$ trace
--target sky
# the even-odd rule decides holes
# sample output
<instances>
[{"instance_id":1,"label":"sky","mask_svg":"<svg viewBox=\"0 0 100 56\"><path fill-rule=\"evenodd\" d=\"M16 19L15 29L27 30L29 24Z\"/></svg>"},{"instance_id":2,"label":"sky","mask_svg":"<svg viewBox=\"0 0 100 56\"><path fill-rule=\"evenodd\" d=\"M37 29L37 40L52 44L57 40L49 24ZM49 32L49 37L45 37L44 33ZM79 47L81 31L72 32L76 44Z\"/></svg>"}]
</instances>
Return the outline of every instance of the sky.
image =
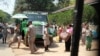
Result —
<instances>
[{"instance_id":1,"label":"sky","mask_svg":"<svg viewBox=\"0 0 100 56\"><path fill-rule=\"evenodd\" d=\"M0 10L1 10L8 13L8 14L12 15L14 10L15 2L15 0L0 0Z\"/></svg>"},{"instance_id":2,"label":"sky","mask_svg":"<svg viewBox=\"0 0 100 56\"><path fill-rule=\"evenodd\" d=\"M0 10L1 10L8 13L8 14L12 15L14 10L15 2L17 0L0 0ZM58 3L58 0L56 0L53 2L54 4Z\"/></svg>"},{"instance_id":3,"label":"sky","mask_svg":"<svg viewBox=\"0 0 100 56\"><path fill-rule=\"evenodd\" d=\"M58 2L58 0L55 0L53 3L56 5Z\"/></svg>"}]
</instances>

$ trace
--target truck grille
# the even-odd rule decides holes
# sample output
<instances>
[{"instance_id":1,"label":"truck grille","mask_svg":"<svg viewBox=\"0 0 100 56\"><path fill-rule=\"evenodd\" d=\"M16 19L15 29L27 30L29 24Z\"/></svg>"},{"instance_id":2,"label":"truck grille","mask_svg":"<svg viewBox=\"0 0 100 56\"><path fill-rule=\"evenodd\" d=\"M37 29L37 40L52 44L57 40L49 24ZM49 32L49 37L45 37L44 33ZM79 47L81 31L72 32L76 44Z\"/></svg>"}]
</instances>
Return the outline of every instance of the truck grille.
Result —
<instances>
[{"instance_id":1,"label":"truck grille","mask_svg":"<svg viewBox=\"0 0 100 56\"><path fill-rule=\"evenodd\" d=\"M41 25L37 25L39 26L35 26L36 30L36 34L41 35L43 35L43 26Z\"/></svg>"}]
</instances>

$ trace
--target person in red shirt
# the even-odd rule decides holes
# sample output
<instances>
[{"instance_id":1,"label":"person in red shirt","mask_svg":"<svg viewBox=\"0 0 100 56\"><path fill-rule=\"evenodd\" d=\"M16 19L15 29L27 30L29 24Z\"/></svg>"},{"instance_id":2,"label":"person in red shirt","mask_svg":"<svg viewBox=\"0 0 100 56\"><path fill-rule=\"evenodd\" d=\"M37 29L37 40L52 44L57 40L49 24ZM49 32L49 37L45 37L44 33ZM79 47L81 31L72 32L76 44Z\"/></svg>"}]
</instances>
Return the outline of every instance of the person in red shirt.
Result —
<instances>
[{"instance_id":1,"label":"person in red shirt","mask_svg":"<svg viewBox=\"0 0 100 56\"><path fill-rule=\"evenodd\" d=\"M60 35L63 30L63 27L61 26L59 26L58 31L59 38L59 42L62 42L62 39Z\"/></svg>"}]
</instances>

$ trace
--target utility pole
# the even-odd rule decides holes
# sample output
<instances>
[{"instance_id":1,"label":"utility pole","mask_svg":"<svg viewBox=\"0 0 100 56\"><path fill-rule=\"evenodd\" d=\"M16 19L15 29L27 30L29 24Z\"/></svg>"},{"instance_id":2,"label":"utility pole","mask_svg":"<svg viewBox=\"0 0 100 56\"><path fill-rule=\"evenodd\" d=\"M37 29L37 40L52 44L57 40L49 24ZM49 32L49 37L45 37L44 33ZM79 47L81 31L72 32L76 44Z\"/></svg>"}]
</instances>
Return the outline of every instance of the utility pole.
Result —
<instances>
[{"instance_id":1,"label":"utility pole","mask_svg":"<svg viewBox=\"0 0 100 56\"><path fill-rule=\"evenodd\" d=\"M72 44L71 55L69 56L78 56L79 44L80 37L81 33L81 29L82 19L83 10L84 0L76 0L75 11L74 10L75 14L75 17L73 25L74 23L74 25L72 39Z\"/></svg>"}]
</instances>

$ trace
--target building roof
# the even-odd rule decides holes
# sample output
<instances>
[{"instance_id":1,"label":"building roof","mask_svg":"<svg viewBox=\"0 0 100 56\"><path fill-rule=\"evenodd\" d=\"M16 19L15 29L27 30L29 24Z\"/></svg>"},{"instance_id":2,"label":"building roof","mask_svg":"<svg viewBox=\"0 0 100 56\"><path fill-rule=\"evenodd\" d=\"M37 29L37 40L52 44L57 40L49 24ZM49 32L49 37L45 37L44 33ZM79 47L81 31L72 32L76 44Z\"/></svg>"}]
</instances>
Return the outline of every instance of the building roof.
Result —
<instances>
[{"instance_id":1,"label":"building roof","mask_svg":"<svg viewBox=\"0 0 100 56\"><path fill-rule=\"evenodd\" d=\"M71 6L69 6L58 10L51 13L63 12L61 11L63 11L71 9L75 6L73 5Z\"/></svg>"}]
</instances>

